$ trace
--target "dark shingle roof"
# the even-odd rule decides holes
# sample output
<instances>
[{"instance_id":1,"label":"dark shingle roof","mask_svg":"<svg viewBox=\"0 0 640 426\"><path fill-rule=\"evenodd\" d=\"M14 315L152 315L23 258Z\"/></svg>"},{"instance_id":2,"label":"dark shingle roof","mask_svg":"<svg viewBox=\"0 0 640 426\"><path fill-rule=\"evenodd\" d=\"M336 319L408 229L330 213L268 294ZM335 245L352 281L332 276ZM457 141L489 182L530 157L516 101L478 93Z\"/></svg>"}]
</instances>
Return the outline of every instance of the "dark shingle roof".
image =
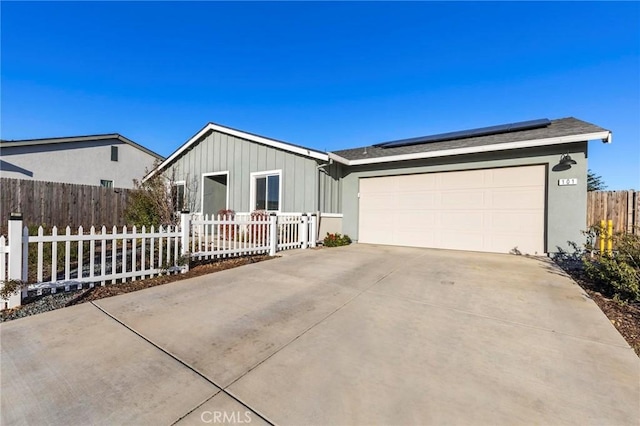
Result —
<instances>
[{"instance_id":1,"label":"dark shingle roof","mask_svg":"<svg viewBox=\"0 0 640 426\"><path fill-rule=\"evenodd\" d=\"M348 160L359 160L428 152L432 152L455 149L476 147L506 143L569 136L609 131L598 126L572 117L552 120L548 127L497 134L450 140L389 148L370 146L337 151L333 153Z\"/></svg>"}]
</instances>

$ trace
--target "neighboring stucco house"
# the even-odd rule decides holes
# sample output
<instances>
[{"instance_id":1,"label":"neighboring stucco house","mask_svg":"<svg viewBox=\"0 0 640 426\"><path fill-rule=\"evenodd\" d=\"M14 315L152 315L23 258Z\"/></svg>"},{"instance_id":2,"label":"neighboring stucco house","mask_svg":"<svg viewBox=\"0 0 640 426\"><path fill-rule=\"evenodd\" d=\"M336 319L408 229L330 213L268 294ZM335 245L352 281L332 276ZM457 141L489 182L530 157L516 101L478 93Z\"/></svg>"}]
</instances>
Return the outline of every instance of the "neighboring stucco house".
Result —
<instances>
[{"instance_id":1,"label":"neighboring stucco house","mask_svg":"<svg viewBox=\"0 0 640 426\"><path fill-rule=\"evenodd\" d=\"M583 242L582 231L586 226L587 142L591 140L611 141L611 131L574 118L555 120L537 120L388 142L369 146L326 153L210 123L190 139L153 171L172 176L192 200L192 211L209 214L225 208L243 212L262 210L285 212L321 212L321 229L347 233L357 242L506 253L551 254L570 249L570 242Z\"/></svg>"},{"instance_id":2,"label":"neighboring stucco house","mask_svg":"<svg viewBox=\"0 0 640 426\"><path fill-rule=\"evenodd\" d=\"M133 179L141 179L162 157L154 152L118 134L97 135L24 140L0 140L0 174L2 178L31 179L42 181L124 188L133 188Z\"/></svg>"}]
</instances>

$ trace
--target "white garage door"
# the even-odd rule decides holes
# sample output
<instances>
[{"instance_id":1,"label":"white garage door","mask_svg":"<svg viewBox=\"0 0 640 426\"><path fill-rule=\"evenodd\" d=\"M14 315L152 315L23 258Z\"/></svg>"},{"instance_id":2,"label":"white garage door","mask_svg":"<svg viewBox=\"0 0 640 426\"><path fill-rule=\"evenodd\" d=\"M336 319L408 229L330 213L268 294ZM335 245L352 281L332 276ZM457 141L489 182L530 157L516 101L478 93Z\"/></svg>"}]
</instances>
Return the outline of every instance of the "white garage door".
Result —
<instances>
[{"instance_id":1,"label":"white garage door","mask_svg":"<svg viewBox=\"0 0 640 426\"><path fill-rule=\"evenodd\" d=\"M524 166L518 167L368 178L360 178L359 219L359 242L368 243L505 253L515 249L528 254L542 254L544 250L545 166Z\"/></svg>"}]
</instances>

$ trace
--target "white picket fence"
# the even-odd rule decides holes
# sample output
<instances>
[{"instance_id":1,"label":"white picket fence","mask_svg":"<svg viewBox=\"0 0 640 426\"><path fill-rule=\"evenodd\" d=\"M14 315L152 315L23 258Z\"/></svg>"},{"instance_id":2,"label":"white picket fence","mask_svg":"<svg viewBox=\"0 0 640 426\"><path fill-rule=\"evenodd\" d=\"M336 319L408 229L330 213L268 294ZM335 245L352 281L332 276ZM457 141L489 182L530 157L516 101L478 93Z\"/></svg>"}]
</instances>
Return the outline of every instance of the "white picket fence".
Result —
<instances>
[{"instance_id":1,"label":"white picket fence","mask_svg":"<svg viewBox=\"0 0 640 426\"><path fill-rule=\"evenodd\" d=\"M31 288L38 288L40 295L42 288L50 287L54 293L57 287L75 285L80 288L87 282L91 288L96 283L103 285L108 282L115 283L119 280L123 282L132 279L152 277L168 271L179 263L181 231L177 227L157 228L152 227L148 230L143 226L140 230L134 226L130 231L125 225L120 233L114 226L109 234L106 227L102 227L98 233L93 226L87 235L81 226L74 235L68 226L64 234L58 234L57 227L53 227L51 235L43 235L43 228L39 227L37 236L28 236L28 229L24 227L23 240L28 242L23 245L23 258L28 260L28 244L37 244L37 284L33 284ZM58 247L59 243L64 243L64 265L58 265ZM28 262L23 262L23 277L28 277ZM44 251L45 243L50 249L45 260ZM45 263L51 273L44 277Z\"/></svg>"},{"instance_id":2,"label":"white picket fence","mask_svg":"<svg viewBox=\"0 0 640 426\"><path fill-rule=\"evenodd\" d=\"M150 278L160 274L182 272L188 269L189 260L204 260L259 254L275 255L277 251L298 248L314 247L316 243L317 225L316 217L302 214L256 215L241 214L234 217L214 217L182 214L180 227L140 228L90 228L87 233L81 226L74 233L68 226L62 234L54 227L50 235L45 235L41 226L36 235L29 235L28 227L23 228L21 219L14 218L9 221L8 245L5 237L0 237L0 282L11 279L29 283L20 293L9 298L4 304L6 308L20 305L23 298L31 294L40 296L47 288L52 293L62 290L66 291L132 280ZM29 266L37 268L35 274L29 271ZM65 254L59 256L59 250Z\"/></svg>"},{"instance_id":3,"label":"white picket fence","mask_svg":"<svg viewBox=\"0 0 640 426\"><path fill-rule=\"evenodd\" d=\"M273 254L278 251L301 248L315 247L316 239L311 237L317 234L317 225L316 216L308 216L304 214L284 213L268 216L259 215L253 216L247 213L242 213L232 216L197 216L192 219L192 234L190 252L192 257L200 260L263 253Z\"/></svg>"},{"instance_id":4,"label":"white picket fence","mask_svg":"<svg viewBox=\"0 0 640 426\"><path fill-rule=\"evenodd\" d=\"M6 242L6 237L0 235L0 281L4 281L8 279L8 270L7 266L9 254L9 246Z\"/></svg>"}]
</instances>

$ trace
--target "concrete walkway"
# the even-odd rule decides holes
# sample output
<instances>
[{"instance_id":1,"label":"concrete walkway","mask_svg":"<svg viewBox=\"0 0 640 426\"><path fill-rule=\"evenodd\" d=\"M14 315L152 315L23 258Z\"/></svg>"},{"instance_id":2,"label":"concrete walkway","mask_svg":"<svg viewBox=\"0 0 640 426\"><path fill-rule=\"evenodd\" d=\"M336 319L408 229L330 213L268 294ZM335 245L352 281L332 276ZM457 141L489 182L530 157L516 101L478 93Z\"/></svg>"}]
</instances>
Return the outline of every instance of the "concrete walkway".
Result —
<instances>
[{"instance_id":1,"label":"concrete walkway","mask_svg":"<svg viewBox=\"0 0 640 426\"><path fill-rule=\"evenodd\" d=\"M386 424L552 424L637 425L640 418L640 361L600 310L577 286L549 261L515 256L364 245L355 245L344 248L296 251L281 258L1 324L1 424L313 424L317 425Z\"/></svg>"}]
</instances>

